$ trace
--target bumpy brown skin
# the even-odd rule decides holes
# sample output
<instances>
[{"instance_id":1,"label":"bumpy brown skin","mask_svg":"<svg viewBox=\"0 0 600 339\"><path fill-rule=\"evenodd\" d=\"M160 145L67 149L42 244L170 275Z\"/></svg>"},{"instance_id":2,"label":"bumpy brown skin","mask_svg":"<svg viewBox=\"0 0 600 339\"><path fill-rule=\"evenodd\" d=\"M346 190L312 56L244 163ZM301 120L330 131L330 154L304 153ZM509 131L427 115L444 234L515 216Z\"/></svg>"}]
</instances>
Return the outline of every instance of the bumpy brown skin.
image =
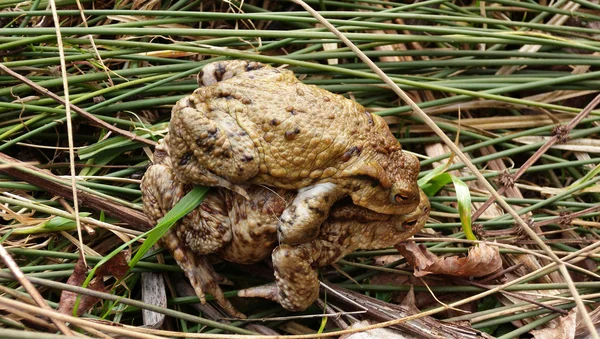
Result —
<instances>
[{"instance_id":1,"label":"bumpy brown skin","mask_svg":"<svg viewBox=\"0 0 600 339\"><path fill-rule=\"evenodd\" d=\"M419 204L419 190L416 183L420 164L414 156L404 153L383 119L369 113L358 103L314 86L306 85L299 81L291 71L278 69L255 62L234 60L213 63L206 66L199 78L202 86L191 95L180 100L173 108L167 141L176 175L182 182L224 187L248 196L238 184L259 184L291 190L299 190L298 196L284 212L278 226L280 242L291 244L297 244L314 238L334 202L349 195L355 204L383 214L404 214L412 212Z\"/></svg>"},{"instance_id":2,"label":"bumpy brown skin","mask_svg":"<svg viewBox=\"0 0 600 339\"><path fill-rule=\"evenodd\" d=\"M289 310L304 310L318 297L319 286L316 269L334 262L356 249L374 249L392 246L411 236L423 227L429 213L429 202L421 190L420 205L410 213L405 215L379 213L342 201L336 203L325 221L317 238L296 246L283 244L276 248L278 216L284 211L286 204L294 198L295 193L280 189L274 190L258 186L250 186L246 188L250 200L229 190L212 190L200 206L189 214L165 235L162 242L173 254L175 259L190 279L199 297L204 301L204 292L211 293L225 310L233 316L244 317L227 301L218 285L220 278L208 263L204 255L214 253L229 261L246 264L254 263L272 255L277 284L240 291L241 296L257 296L276 300ZM171 161L163 143L159 143L153 164L147 171L142 181L143 202L145 211L155 222L176 204L190 188L178 180L173 171Z\"/></svg>"},{"instance_id":3,"label":"bumpy brown skin","mask_svg":"<svg viewBox=\"0 0 600 339\"><path fill-rule=\"evenodd\" d=\"M280 245L272 252L272 259L277 283L240 291L237 295L245 297L261 297L270 299L278 302L285 308L292 311L301 311L306 309L317 299L319 291L319 285L317 268L332 264L352 252L359 249L366 249L370 250L391 247L412 236L424 226L429 214L430 206L427 196L421 191L420 205L411 213L404 215L383 215L352 205L341 206L335 205L331 215L324 223L317 238L309 242L293 246L285 244Z\"/></svg>"}]
</instances>

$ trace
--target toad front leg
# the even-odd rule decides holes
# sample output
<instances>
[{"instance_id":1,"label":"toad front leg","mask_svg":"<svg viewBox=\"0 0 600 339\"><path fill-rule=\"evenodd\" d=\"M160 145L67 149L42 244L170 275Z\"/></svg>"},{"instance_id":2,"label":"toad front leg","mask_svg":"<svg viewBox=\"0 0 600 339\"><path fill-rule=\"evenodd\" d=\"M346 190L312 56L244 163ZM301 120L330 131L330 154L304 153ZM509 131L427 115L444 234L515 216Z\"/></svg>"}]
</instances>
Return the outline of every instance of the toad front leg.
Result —
<instances>
[{"instance_id":1,"label":"toad front leg","mask_svg":"<svg viewBox=\"0 0 600 339\"><path fill-rule=\"evenodd\" d=\"M344 194L334 183L321 183L298 190L298 194L291 204L285 209L280 218L278 225L278 235L280 243L291 244L299 244L313 239L318 235L320 226L327 217L331 206Z\"/></svg>"},{"instance_id":2,"label":"toad front leg","mask_svg":"<svg viewBox=\"0 0 600 339\"><path fill-rule=\"evenodd\" d=\"M257 297L269 299L278 302L286 309L292 311L301 311L306 309L318 298L319 290L319 285L317 268L325 265L338 258L341 252L339 247L325 241L316 240L311 242L295 246L282 244L273 251L272 257L276 283L267 285L259 286L239 291L237 296L244 297Z\"/></svg>"},{"instance_id":3,"label":"toad front leg","mask_svg":"<svg viewBox=\"0 0 600 339\"><path fill-rule=\"evenodd\" d=\"M245 109L242 103L231 101L206 102L200 95L193 95L182 99L173 108L172 117L169 127L169 135L166 139L174 169L179 179L184 182L204 185L225 187L240 193L235 184L244 182L256 175L259 171L258 152L251 138L245 130L241 128L234 117L227 110Z\"/></svg>"}]
</instances>

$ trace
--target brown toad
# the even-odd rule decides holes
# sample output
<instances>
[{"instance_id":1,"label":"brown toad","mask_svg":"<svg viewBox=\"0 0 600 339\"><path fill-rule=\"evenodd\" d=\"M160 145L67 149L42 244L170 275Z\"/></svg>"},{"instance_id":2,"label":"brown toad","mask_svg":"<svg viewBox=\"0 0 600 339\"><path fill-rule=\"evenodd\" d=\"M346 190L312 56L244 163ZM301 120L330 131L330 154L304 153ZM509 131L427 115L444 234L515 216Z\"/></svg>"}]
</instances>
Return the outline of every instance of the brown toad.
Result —
<instances>
[{"instance_id":1,"label":"brown toad","mask_svg":"<svg viewBox=\"0 0 600 339\"><path fill-rule=\"evenodd\" d=\"M349 195L355 204L383 214L406 214L414 211L419 202L420 193L416 182L420 167L415 156L405 153L382 118L371 114L356 102L311 85L305 85L288 70L275 68L256 62L233 60L208 64L199 76L200 87L191 95L182 99L173 107L167 142L176 174L181 182L229 188L245 196L249 196L239 184L256 184L298 191L297 196L281 215L278 227L279 240L284 243L297 244L315 238L332 205L341 198Z\"/></svg>"},{"instance_id":2,"label":"brown toad","mask_svg":"<svg viewBox=\"0 0 600 339\"><path fill-rule=\"evenodd\" d=\"M250 199L226 189L216 189L209 192L202 204L169 230L163 238L164 245L172 252L175 259L191 281L197 294L204 303L204 292L211 293L222 307L233 316L243 316L226 299L218 285L220 278L207 261L205 255L214 253L229 261L245 264L255 263L272 255L276 284L240 291L239 295L247 297L264 297L277 301L288 310L305 310L318 297L319 285L316 269L331 264L356 249L376 249L392 246L411 236L422 228L429 214L429 201L421 190L420 205L408 214L381 214L353 204L349 201L341 200L335 203L328 217L321 226L319 235L313 240L297 245L282 244L277 246L277 225L279 216L294 197L294 192L281 189L273 190L255 185L245 187ZM191 187L180 182L173 170L171 160L161 143L157 148L153 165L148 169L142 181L144 209L153 221L159 221L186 193Z\"/></svg>"}]
</instances>

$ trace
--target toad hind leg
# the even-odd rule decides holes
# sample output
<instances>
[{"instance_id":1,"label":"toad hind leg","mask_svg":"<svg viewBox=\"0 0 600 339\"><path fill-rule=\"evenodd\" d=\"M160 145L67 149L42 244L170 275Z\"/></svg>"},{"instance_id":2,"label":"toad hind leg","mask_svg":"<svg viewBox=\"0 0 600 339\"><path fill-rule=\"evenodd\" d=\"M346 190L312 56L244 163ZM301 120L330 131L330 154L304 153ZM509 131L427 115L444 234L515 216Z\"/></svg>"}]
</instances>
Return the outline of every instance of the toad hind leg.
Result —
<instances>
[{"instance_id":1,"label":"toad hind leg","mask_svg":"<svg viewBox=\"0 0 600 339\"><path fill-rule=\"evenodd\" d=\"M327 217L331 207L340 197L342 193L334 183L321 183L313 186L306 187L299 190L297 196L290 205L285 209L280 218L278 225L278 238L281 243L290 244L299 244L314 239L318 235L320 226Z\"/></svg>"},{"instance_id":2,"label":"toad hind leg","mask_svg":"<svg viewBox=\"0 0 600 339\"><path fill-rule=\"evenodd\" d=\"M178 244L178 239L171 230L163 238L164 242L171 251L175 260L182 269L190 281L193 288L201 303L204 304L206 303L205 293L210 293L221 307L229 314L234 317L246 319L246 316L235 308L225 296L219 285L224 279L215 271L213 267L208 261L206 256L194 254L192 251Z\"/></svg>"},{"instance_id":3,"label":"toad hind leg","mask_svg":"<svg viewBox=\"0 0 600 339\"><path fill-rule=\"evenodd\" d=\"M228 215L223 211L224 207L216 203L222 198L213 194L206 199L217 199L211 203L213 207L210 213L203 210L201 206L194 210L174 227L168 230L161 240L162 244L173 254L174 258L189 279L202 304L206 303L205 292L210 293L224 310L231 315L236 317L245 318L227 299L218 285L223 280L214 270L211 264L206 260L206 256L200 254L204 250L211 252L221 247L223 243L229 241L231 234L227 223ZM178 181L170 166L170 162L164 160L167 158L157 158L158 163L149 167L142 181L144 209L150 218L155 222L162 218L184 195L184 185ZM191 232L200 232L212 236L199 239L206 241L196 244L185 239L186 229ZM225 232L219 232L210 235L210 230L225 229ZM178 236L178 228L183 229L182 235ZM196 250L190 247L196 245ZM221 224L225 227L217 227Z\"/></svg>"}]
</instances>

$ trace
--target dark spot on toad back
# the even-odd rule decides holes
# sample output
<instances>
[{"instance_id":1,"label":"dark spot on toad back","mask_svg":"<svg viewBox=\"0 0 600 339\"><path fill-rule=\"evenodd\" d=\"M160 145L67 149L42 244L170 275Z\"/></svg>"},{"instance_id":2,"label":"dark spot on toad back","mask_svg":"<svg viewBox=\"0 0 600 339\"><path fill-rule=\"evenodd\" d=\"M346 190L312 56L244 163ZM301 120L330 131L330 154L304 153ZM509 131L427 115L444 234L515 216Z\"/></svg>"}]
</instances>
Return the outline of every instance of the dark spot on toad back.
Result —
<instances>
[{"instance_id":1,"label":"dark spot on toad back","mask_svg":"<svg viewBox=\"0 0 600 339\"><path fill-rule=\"evenodd\" d=\"M273 119L268 123L272 126L278 126L281 122L281 121L275 118Z\"/></svg>"},{"instance_id":2,"label":"dark spot on toad back","mask_svg":"<svg viewBox=\"0 0 600 339\"><path fill-rule=\"evenodd\" d=\"M207 130L208 136L208 138L215 139L218 131L218 129L217 127L213 127Z\"/></svg>"},{"instance_id":3,"label":"dark spot on toad back","mask_svg":"<svg viewBox=\"0 0 600 339\"><path fill-rule=\"evenodd\" d=\"M257 62L249 62L246 67L246 71L249 72L255 70L257 70L263 68L263 65Z\"/></svg>"},{"instance_id":4,"label":"dark spot on toad back","mask_svg":"<svg viewBox=\"0 0 600 339\"><path fill-rule=\"evenodd\" d=\"M248 155L244 154L241 158L241 161L244 162L249 162L255 159L254 158L252 155Z\"/></svg>"},{"instance_id":5,"label":"dark spot on toad back","mask_svg":"<svg viewBox=\"0 0 600 339\"><path fill-rule=\"evenodd\" d=\"M207 152L209 152L213 150L215 145L215 136L213 135L214 136L204 138L200 137L196 139L196 145L201 148L202 148Z\"/></svg>"},{"instance_id":6,"label":"dark spot on toad back","mask_svg":"<svg viewBox=\"0 0 600 339\"><path fill-rule=\"evenodd\" d=\"M358 146L354 146L352 147L342 155L342 159L340 159L344 162L348 161L350 158L356 155L360 155L362 148Z\"/></svg>"},{"instance_id":7,"label":"dark spot on toad back","mask_svg":"<svg viewBox=\"0 0 600 339\"><path fill-rule=\"evenodd\" d=\"M288 140L293 140L300 132L300 130L297 126L295 129L286 131L285 134L285 139Z\"/></svg>"},{"instance_id":8,"label":"dark spot on toad back","mask_svg":"<svg viewBox=\"0 0 600 339\"><path fill-rule=\"evenodd\" d=\"M294 108L293 106L287 106L285 109L286 111L292 115L296 115L297 113L297 112Z\"/></svg>"},{"instance_id":9,"label":"dark spot on toad back","mask_svg":"<svg viewBox=\"0 0 600 339\"><path fill-rule=\"evenodd\" d=\"M196 141L196 145L201 148L203 148L205 152L210 152L215 149L214 148L215 141L215 137L214 136L210 138L197 138Z\"/></svg>"},{"instance_id":10,"label":"dark spot on toad back","mask_svg":"<svg viewBox=\"0 0 600 339\"><path fill-rule=\"evenodd\" d=\"M190 152L186 152L181 159L179 164L182 165L186 165L189 161L191 158L192 153Z\"/></svg>"}]
</instances>

